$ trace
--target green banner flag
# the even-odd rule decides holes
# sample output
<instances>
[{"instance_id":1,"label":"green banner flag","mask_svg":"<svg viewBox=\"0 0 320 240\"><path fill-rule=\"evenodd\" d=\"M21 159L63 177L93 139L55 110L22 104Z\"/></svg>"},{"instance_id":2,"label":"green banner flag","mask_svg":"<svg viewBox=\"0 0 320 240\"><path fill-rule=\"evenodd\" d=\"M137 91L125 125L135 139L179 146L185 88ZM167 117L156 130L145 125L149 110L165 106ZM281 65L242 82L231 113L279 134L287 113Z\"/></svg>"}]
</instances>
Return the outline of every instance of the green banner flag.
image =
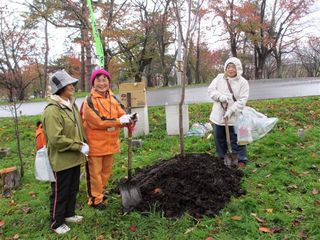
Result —
<instances>
[{"instance_id":1,"label":"green banner flag","mask_svg":"<svg viewBox=\"0 0 320 240\"><path fill-rule=\"evenodd\" d=\"M100 36L97 30L95 21L94 14L92 6L91 0L87 0L87 4L89 11L91 22L92 28L92 32L94 37L96 52L97 57L98 56L99 61L99 65L102 69L104 66L104 54L103 47Z\"/></svg>"}]
</instances>

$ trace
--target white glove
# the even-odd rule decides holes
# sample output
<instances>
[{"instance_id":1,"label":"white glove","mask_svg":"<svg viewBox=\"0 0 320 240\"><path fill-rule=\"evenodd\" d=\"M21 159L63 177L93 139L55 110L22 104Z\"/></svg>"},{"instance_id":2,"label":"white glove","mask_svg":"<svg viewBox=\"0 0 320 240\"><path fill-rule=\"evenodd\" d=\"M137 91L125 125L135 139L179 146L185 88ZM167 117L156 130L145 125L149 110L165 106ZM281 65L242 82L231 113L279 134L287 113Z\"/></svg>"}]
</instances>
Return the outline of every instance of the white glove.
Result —
<instances>
[{"instance_id":1,"label":"white glove","mask_svg":"<svg viewBox=\"0 0 320 240\"><path fill-rule=\"evenodd\" d=\"M131 117L131 115L130 114L126 114L122 116L119 118L121 124L125 124L130 123Z\"/></svg>"},{"instance_id":2,"label":"white glove","mask_svg":"<svg viewBox=\"0 0 320 240\"><path fill-rule=\"evenodd\" d=\"M223 103L226 102L227 102L232 99L231 96L226 95L222 95L219 97L219 101Z\"/></svg>"},{"instance_id":3,"label":"white glove","mask_svg":"<svg viewBox=\"0 0 320 240\"><path fill-rule=\"evenodd\" d=\"M138 113L133 113L133 115L132 113L130 117L131 121L136 122L139 120L139 116Z\"/></svg>"},{"instance_id":4,"label":"white glove","mask_svg":"<svg viewBox=\"0 0 320 240\"><path fill-rule=\"evenodd\" d=\"M233 113L229 108L224 115L223 118L228 120L231 116Z\"/></svg>"},{"instance_id":5,"label":"white glove","mask_svg":"<svg viewBox=\"0 0 320 240\"><path fill-rule=\"evenodd\" d=\"M88 156L89 150L89 146L85 143L83 143L83 144L80 151L82 152L80 153L82 153L86 156Z\"/></svg>"}]
</instances>

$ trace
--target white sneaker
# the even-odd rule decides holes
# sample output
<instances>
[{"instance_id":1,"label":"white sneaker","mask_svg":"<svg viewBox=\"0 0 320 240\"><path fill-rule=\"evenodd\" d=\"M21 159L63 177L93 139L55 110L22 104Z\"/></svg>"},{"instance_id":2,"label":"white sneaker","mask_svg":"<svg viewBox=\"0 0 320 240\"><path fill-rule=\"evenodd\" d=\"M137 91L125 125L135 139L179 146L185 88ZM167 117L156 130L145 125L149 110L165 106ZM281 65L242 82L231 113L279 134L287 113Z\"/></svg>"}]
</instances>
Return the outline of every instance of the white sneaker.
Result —
<instances>
[{"instance_id":1,"label":"white sneaker","mask_svg":"<svg viewBox=\"0 0 320 240\"><path fill-rule=\"evenodd\" d=\"M83 216L75 215L74 216L65 218L65 222L72 223L81 223L83 219Z\"/></svg>"},{"instance_id":2,"label":"white sneaker","mask_svg":"<svg viewBox=\"0 0 320 240\"><path fill-rule=\"evenodd\" d=\"M70 228L65 224L62 224L62 225L55 229L53 229L53 231L60 235L67 233L69 230L70 232Z\"/></svg>"}]
</instances>

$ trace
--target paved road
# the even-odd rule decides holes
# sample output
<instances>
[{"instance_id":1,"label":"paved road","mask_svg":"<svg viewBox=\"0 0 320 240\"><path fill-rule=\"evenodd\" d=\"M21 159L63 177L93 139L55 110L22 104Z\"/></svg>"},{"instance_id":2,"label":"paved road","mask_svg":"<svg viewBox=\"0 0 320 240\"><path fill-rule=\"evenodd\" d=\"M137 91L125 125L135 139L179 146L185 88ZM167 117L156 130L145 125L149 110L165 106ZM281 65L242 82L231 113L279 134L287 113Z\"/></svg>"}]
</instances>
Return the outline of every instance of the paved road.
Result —
<instances>
[{"instance_id":1,"label":"paved road","mask_svg":"<svg viewBox=\"0 0 320 240\"><path fill-rule=\"evenodd\" d=\"M291 97L314 96L320 95L320 78L310 78L306 79L284 80L265 80L249 81L250 87L250 94L249 99L254 100L261 99L284 98ZM147 101L149 106L173 105L179 103L181 89L177 88L172 89L164 89L151 91L147 92ZM207 94L207 86L200 87L186 88L186 103L199 103L212 102ZM18 109L22 115L37 115L41 113L46 105L46 102L37 102L33 103L25 103ZM0 117L8 117L12 115L6 106L0 106ZM76 102L78 106L80 106L84 98L79 98Z\"/></svg>"}]
</instances>

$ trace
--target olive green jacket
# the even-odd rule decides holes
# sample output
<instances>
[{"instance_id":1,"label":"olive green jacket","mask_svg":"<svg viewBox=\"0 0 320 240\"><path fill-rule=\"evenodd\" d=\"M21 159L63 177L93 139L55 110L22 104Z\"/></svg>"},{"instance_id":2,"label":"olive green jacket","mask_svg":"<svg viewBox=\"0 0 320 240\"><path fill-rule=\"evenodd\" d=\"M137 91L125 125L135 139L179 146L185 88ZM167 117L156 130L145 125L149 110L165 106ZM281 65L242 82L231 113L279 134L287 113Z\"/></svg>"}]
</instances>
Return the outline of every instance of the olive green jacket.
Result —
<instances>
[{"instance_id":1,"label":"olive green jacket","mask_svg":"<svg viewBox=\"0 0 320 240\"><path fill-rule=\"evenodd\" d=\"M85 156L80 151L84 142L86 142L86 138L79 112L72 99L70 106L63 105L57 96L58 95L53 95L49 100L47 105L42 115L43 128L44 130L48 152L48 156L54 172L56 172L71 168L80 164L85 161Z\"/></svg>"}]
</instances>

